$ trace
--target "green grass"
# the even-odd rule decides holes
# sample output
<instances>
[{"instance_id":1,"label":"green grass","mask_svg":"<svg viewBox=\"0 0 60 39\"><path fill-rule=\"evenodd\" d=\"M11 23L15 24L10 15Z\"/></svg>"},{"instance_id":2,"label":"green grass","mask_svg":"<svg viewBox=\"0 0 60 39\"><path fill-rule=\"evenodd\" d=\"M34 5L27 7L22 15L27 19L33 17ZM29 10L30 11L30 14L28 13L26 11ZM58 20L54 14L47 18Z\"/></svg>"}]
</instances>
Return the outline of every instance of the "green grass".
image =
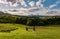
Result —
<instances>
[{"instance_id":1,"label":"green grass","mask_svg":"<svg viewBox=\"0 0 60 39\"><path fill-rule=\"evenodd\" d=\"M32 29L28 31L27 32L25 28L27 27L25 25L17 24L1 24L0 22L0 26L6 26L4 27L9 26L6 28L9 29L8 27L14 27L19 28L15 30L10 32L11 33L4 32L0 32L0 39L60 39L60 25L55 25L43 27L38 27L40 26L36 27L36 31L33 31ZM4 29L3 27L2 29Z\"/></svg>"}]
</instances>

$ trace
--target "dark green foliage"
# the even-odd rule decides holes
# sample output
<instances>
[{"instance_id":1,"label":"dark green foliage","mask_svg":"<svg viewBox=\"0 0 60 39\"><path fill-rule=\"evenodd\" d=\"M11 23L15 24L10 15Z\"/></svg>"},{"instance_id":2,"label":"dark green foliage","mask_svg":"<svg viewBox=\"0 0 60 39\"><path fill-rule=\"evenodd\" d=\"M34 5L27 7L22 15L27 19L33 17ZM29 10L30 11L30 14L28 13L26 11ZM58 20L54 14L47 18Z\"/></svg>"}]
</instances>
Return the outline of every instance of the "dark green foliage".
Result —
<instances>
[{"instance_id":1,"label":"dark green foliage","mask_svg":"<svg viewBox=\"0 0 60 39\"><path fill-rule=\"evenodd\" d=\"M22 24L26 25L27 21L27 18L19 17L21 18L17 18L15 22L15 23Z\"/></svg>"},{"instance_id":2,"label":"dark green foliage","mask_svg":"<svg viewBox=\"0 0 60 39\"><path fill-rule=\"evenodd\" d=\"M49 18L51 19L46 19L45 22L46 25L60 25L60 18Z\"/></svg>"},{"instance_id":3,"label":"dark green foliage","mask_svg":"<svg viewBox=\"0 0 60 39\"><path fill-rule=\"evenodd\" d=\"M15 23L27 25L32 26L39 26L52 25L60 25L60 17L45 17L37 18L33 17L35 18L31 17L19 16L15 16L11 15L13 16L7 15L4 15L0 16L0 23Z\"/></svg>"}]
</instances>

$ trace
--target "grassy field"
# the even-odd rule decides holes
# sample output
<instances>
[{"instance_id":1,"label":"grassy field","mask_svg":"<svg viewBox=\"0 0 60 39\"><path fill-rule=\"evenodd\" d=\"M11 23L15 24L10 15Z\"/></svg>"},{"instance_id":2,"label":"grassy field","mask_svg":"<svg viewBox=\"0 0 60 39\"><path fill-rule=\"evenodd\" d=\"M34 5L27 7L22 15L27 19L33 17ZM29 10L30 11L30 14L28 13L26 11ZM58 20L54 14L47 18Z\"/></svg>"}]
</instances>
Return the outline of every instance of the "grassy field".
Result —
<instances>
[{"instance_id":1,"label":"grassy field","mask_svg":"<svg viewBox=\"0 0 60 39\"><path fill-rule=\"evenodd\" d=\"M59 25L55 25L43 27L39 26L41 27L37 26L39 27L36 27L36 31L34 31L31 29L28 31L26 31L26 28L27 26L19 24L1 24L0 22L0 26L2 26L2 27L3 30L9 30L13 28L13 29L17 28L19 28L15 30L10 32L0 32L0 39L60 39L60 26ZM3 27L7 27L5 28L3 28ZM1 27L0 29L1 31Z\"/></svg>"}]
</instances>

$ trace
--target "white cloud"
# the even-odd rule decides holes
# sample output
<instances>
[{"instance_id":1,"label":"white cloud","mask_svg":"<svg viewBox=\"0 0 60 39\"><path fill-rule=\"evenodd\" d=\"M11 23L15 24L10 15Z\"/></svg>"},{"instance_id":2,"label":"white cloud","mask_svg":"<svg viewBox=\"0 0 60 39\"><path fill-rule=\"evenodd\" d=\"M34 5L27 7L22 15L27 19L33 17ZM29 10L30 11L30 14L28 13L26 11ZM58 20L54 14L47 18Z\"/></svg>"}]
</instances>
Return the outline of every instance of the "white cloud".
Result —
<instances>
[{"instance_id":1,"label":"white cloud","mask_svg":"<svg viewBox=\"0 0 60 39\"><path fill-rule=\"evenodd\" d=\"M0 0L0 3L4 4L8 4L13 7L14 5L14 7L18 5L16 2L13 4L14 3L6 0Z\"/></svg>"},{"instance_id":2,"label":"white cloud","mask_svg":"<svg viewBox=\"0 0 60 39\"><path fill-rule=\"evenodd\" d=\"M39 0L40 4L42 1L43 0Z\"/></svg>"},{"instance_id":3,"label":"white cloud","mask_svg":"<svg viewBox=\"0 0 60 39\"><path fill-rule=\"evenodd\" d=\"M8 4L7 1L8 0L0 0L0 3L4 4Z\"/></svg>"},{"instance_id":4,"label":"white cloud","mask_svg":"<svg viewBox=\"0 0 60 39\"><path fill-rule=\"evenodd\" d=\"M42 2L45 2L47 0L42 0Z\"/></svg>"},{"instance_id":5,"label":"white cloud","mask_svg":"<svg viewBox=\"0 0 60 39\"><path fill-rule=\"evenodd\" d=\"M21 3L21 5L26 7L27 6L25 1L23 0L0 0L0 3L4 4L8 4L12 7L15 7L19 5L18 3Z\"/></svg>"},{"instance_id":6,"label":"white cloud","mask_svg":"<svg viewBox=\"0 0 60 39\"><path fill-rule=\"evenodd\" d=\"M49 8L53 8L53 7L57 6L57 4L53 4L49 6Z\"/></svg>"},{"instance_id":7,"label":"white cloud","mask_svg":"<svg viewBox=\"0 0 60 39\"><path fill-rule=\"evenodd\" d=\"M37 3L36 1L36 6L39 7L41 3L38 1Z\"/></svg>"},{"instance_id":8,"label":"white cloud","mask_svg":"<svg viewBox=\"0 0 60 39\"><path fill-rule=\"evenodd\" d=\"M25 1L22 0L21 3L21 5L26 7L27 6Z\"/></svg>"},{"instance_id":9,"label":"white cloud","mask_svg":"<svg viewBox=\"0 0 60 39\"><path fill-rule=\"evenodd\" d=\"M22 2L22 0L17 0L18 2Z\"/></svg>"},{"instance_id":10,"label":"white cloud","mask_svg":"<svg viewBox=\"0 0 60 39\"><path fill-rule=\"evenodd\" d=\"M32 7L33 7L35 3L36 2L32 1L28 4Z\"/></svg>"},{"instance_id":11,"label":"white cloud","mask_svg":"<svg viewBox=\"0 0 60 39\"><path fill-rule=\"evenodd\" d=\"M52 8L56 6L60 3L60 1L56 1L55 3L49 6L49 8Z\"/></svg>"},{"instance_id":12,"label":"white cloud","mask_svg":"<svg viewBox=\"0 0 60 39\"><path fill-rule=\"evenodd\" d=\"M42 0L38 0L40 1L36 2L36 6L42 8L44 8L43 4L42 3L41 4Z\"/></svg>"},{"instance_id":13,"label":"white cloud","mask_svg":"<svg viewBox=\"0 0 60 39\"><path fill-rule=\"evenodd\" d=\"M13 4L10 2L9 1L9 5L13 7L15 7L19 5L17 3Z\"/></svg>"}]
</instances>

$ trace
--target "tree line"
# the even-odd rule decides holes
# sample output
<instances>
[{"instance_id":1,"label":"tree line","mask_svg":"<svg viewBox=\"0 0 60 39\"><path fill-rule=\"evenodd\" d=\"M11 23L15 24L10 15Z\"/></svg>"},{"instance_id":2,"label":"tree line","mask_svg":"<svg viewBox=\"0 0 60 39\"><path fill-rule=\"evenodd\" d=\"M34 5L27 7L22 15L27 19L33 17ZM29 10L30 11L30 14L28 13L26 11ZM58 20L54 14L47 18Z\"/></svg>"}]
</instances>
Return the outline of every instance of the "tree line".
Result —
<instances>
[{"instance_id":1,"label":"tree line","mask_svg":"<svg viewBox=\"0 0 60 39\"><path fill-rule=\"evenodd\" d=\"M14 23L26 25L33 26L40 26L53 25L60 25L60 17L55 18L57 17L54 18L52 17L50 18L45 18L47 17L43 18L42 17L40 18L34 18L36 17L33 18L20 16L12 16L2 15L4 16L0 16L0 23Z\"/></svg>"}]
</instances>

